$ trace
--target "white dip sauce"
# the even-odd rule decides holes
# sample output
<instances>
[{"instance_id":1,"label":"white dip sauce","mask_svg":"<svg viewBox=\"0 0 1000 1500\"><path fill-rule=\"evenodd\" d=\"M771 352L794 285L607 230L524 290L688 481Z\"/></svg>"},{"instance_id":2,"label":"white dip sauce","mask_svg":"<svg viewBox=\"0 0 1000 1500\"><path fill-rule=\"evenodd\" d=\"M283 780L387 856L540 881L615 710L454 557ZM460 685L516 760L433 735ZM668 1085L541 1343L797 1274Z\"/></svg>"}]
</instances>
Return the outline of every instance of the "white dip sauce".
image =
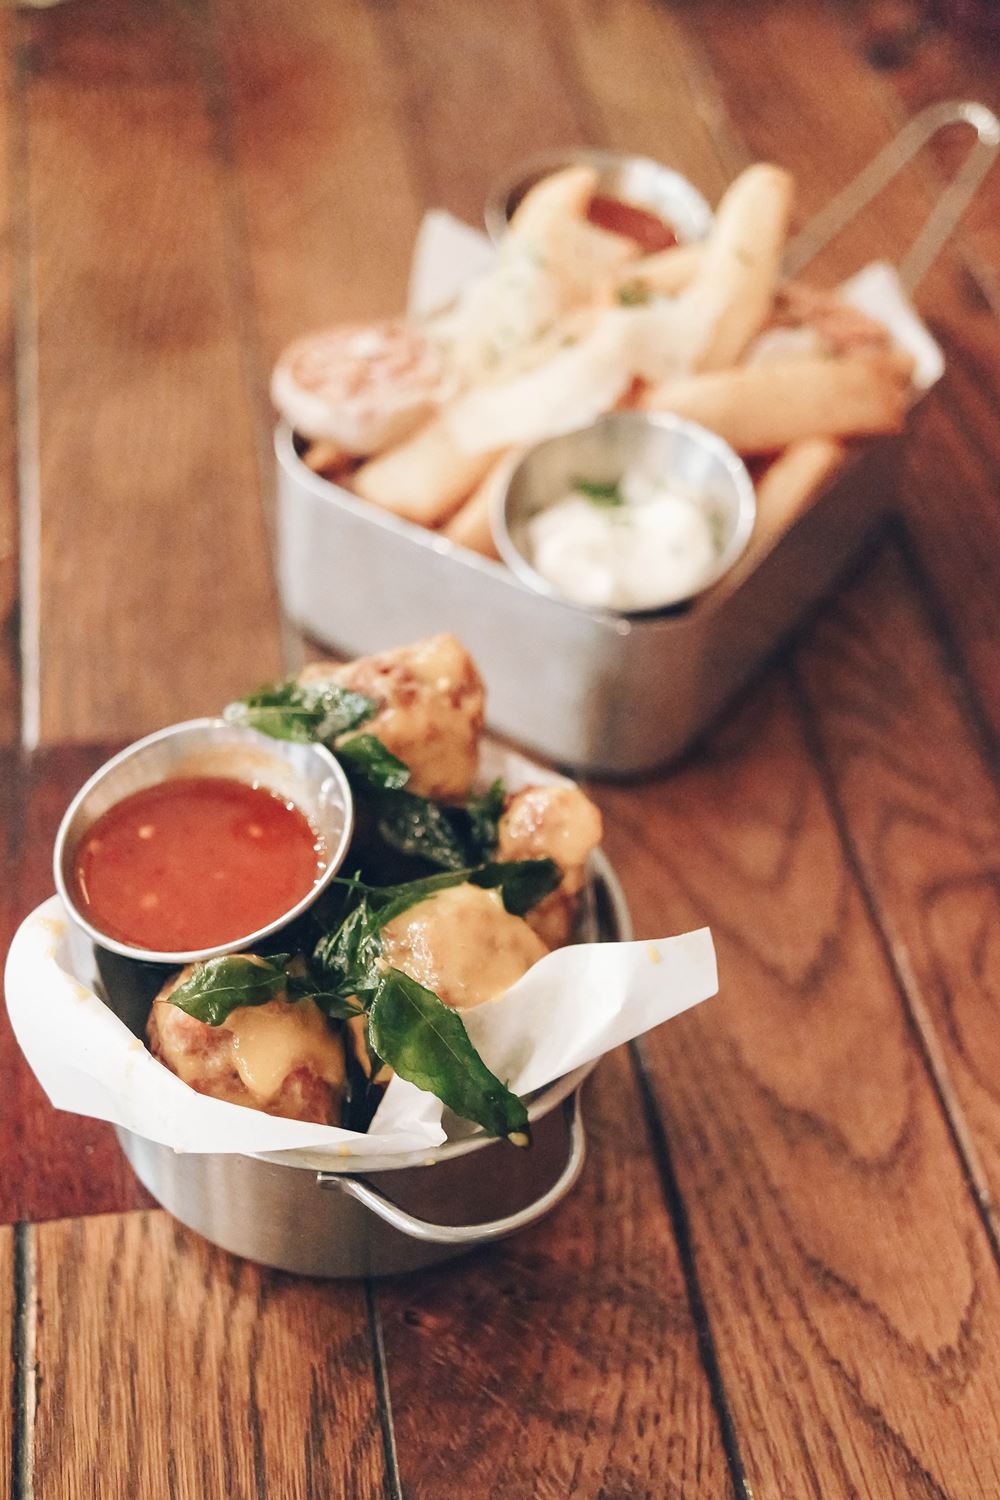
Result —
<instances>
[{"instance_id":1,"label":"white dip sauce","mask_svg":"<svg viewBox=\"0 0 1000 1500\"><path fill-rule=\"evenodd\" d=\"M628 611L655 609L681 600L697 592L713 570L718 556L711 519L697 502L640 472L627 472L617 485L596 487L608 493L589 496L576 488L531 519L528 528L532 565L564 598L582 605Z\"/></svg>"}]
</instances>

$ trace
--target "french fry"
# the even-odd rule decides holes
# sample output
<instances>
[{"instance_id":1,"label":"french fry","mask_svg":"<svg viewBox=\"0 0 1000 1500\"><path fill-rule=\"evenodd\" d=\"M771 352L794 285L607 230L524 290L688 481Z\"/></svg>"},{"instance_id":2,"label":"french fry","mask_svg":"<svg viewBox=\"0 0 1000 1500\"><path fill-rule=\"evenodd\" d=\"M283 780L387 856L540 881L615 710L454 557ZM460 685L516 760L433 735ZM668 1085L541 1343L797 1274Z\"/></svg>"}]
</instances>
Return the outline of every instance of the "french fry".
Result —
<instances>
[{"instance_id":1,"label":"french fry","mask_svg":"<svg viewBox=\"0 0 1000 1500\"><path fill-rule=\"evenodd\" d=\"M716 600L731 595L756 568L763 558L815 500L844 460L846 451L843 443L833 437L803 438L792 444L769 465L756 484L757 515L755 527L746 550L736 563L710 591L710 596Z\"/></svg>"},{"instance_id":2,"label":"french fry","mask_svg":"<svg viewBox=\"0 0 1000 1500\"><path fill-rule=\"evenodd\" d=\"M484 476L496 456L495 452L467 453L456 445L443 418L435 417L402 443L362 465L353 476L351 486L359 496L405 518L429 527L442 524Z\"/></svg>"},{"instance_id":3,"label":"french fry","mask_svg":"<svg viewBox=\"0 0 1000 1500\"><path fill-rule=\"evenodd\" d=\"M327 476L335 474L347 466L351 461L351 455L338 444L327 440L317 440L310 443L302 455L303 463L315 473Z\"/></svg>"},{"instance_id":4,"label":"french fry","mask_svg":"<svg viewBox=\"0 0 1000 1500\"><path fill-rule=\"evenodd\" d=\"M518 460L523 450L516 449L503 452L492 465L486 475L443 528L443 534L453 541L483 555L495 559L499 557L491 525L491 512L493 498Z\"/></svg>"},{"instance_id":5,"label":"french fry","mask_svg":"<svg viewBox=\"0 0 1000 1500\"><path fill-rule=\"evenodd\" d=\"M566 168L543 178L529 189L511 217L507 233L513 237L534 240L546 240L554 224L571 220L582 221L598 181L598 173L594 168L581 164Z\"/></svg>"},{"instance_id":6,"label":"french fry","mask_svg":"<svg viewBox=\"0 0 1000 1500\"><path fill-rule=\"evenodd\" d=\"M674 296L686 289L698 272L704 253L703 245L693 244L676 246L625 264L602 288L598 299L605 304L627 305L630 301L641 302L648 295Z\"/></svg>"},{"instance_id":7,"label":"french fry","mask_svg":"<svg viewBox=\"0 0 1000 1500\"><path fill-rule=\"evenodd\" d=\"M703 299L716 310L711 335L698 360L698 367L709 372L733 366L767 320L779 278L782 253L786 241L793 189L790 174L770 164L756 164L742 173L724 194L688 294L698 301Z\"/></svg>"},{"instance_id":8,"label":"french fry","mask_svg":"<svg viewBox=\"0 0 1000 1500\"><path fill-rule=\"evenodd\" d=\"M894 355L835 358L807 358L771 362L670 380L645 392L642 403L645 409L669 411L700 424L721 435L743 456L775 452L803 438L860 436L896 432L903 426L909 393L909 362Z\"/></svg>"}]
</instances>

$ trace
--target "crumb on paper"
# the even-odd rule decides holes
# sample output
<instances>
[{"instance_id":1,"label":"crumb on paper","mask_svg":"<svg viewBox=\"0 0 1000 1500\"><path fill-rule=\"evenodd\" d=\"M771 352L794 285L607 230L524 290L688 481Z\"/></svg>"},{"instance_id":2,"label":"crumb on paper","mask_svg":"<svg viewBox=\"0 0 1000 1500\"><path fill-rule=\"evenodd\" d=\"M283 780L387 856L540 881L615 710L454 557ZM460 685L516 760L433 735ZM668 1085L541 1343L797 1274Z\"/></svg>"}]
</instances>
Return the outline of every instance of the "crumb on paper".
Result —
<instances>
[{"instance_id":1,"label":"crumb on paper","mask_svg":"<svg viewBox=\"0 0 1000 1500\"><path fill-rule=\"evenodd\" d=\"M662 963L662 954L654 943L647 943L647 953L651 963L656 964Z\"/></svg>"},{"instance_id":2,"label":"crumb on paper","mask_svg":"<svg viewBox=\"0 0 1000 1500\"><path fill-rule=\"evenodd\" d=\"M424 1160L423 1165L427 1167L433 1167L436 1163L436 1158L430 1157Z\"/></svg>"},{"instance_id":3,"label":"crumb on paper","mask_svg":"<svg viewBox=\"0 0 1000 1500\"><path fill-rule=\"evenodd\" d=\"M343 1157L349 1157L352 1153L351 1148L348 1144L344 1143L337 1147L337 1155Z\"/></svg>"},{"instance_id":4,"label":"crumb on paper","mask_svg":"<svg viewBox=\"0 0 1000 1500\"><path fill-rule=\"evenodd\" d=\"M55 917L39 918L39 927L44 931L56 939L60 939L64 936L66 928L65 920Z\"/></svg>"}]
</instances>

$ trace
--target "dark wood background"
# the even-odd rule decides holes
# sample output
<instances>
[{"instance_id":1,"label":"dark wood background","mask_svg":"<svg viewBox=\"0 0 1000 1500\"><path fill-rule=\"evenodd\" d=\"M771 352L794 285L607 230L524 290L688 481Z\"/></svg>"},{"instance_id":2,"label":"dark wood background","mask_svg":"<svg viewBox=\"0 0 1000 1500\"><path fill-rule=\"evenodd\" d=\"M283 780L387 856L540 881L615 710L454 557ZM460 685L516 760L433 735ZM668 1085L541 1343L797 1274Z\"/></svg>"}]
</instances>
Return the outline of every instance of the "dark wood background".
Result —
<instances>
[{"instance_id":1,"label":"dark wood background","mask_svg":"<svg viewBox=\"0 0 1000 1500\"><path fill-rule=\"evenodd\" d=\"M634 1497L975 1500L1000 1494L1000 905L1000 491L1000 168L919 294L949 367L908 437L894 530L824 612L679 770L636 787L595 787L641 936L710 922L720 951L721 996L601 1066L586 1099L593 1154L581 1187L554 1217L515 1240L440 1271L375 1286L304 1283L227 1259L148 1206L105 1128L49 1109L0 1018L0 1237L0 1487L19 1500L386 1497ZM644 151L684 170L711 198L746 160L768 156L794 169L803 220L854 174L913 110L954 95L1000 105L1000 56L938 29L916 4L863 5L846 0L503 0L242 0L72 0L49 12L0 12L0 370L0 789L6 877L0 888L0 943L50 887L49 849L62 807L110 743L202 711L301 659L306 648L281 624L272 576L268 366L284 339L318 321L397 310L418 220L434 204L476 221L493 176L541 146L587 142ZM826 280L909 244L962 150L949 136L824 258Z\"/></svg>"}]
</instances>

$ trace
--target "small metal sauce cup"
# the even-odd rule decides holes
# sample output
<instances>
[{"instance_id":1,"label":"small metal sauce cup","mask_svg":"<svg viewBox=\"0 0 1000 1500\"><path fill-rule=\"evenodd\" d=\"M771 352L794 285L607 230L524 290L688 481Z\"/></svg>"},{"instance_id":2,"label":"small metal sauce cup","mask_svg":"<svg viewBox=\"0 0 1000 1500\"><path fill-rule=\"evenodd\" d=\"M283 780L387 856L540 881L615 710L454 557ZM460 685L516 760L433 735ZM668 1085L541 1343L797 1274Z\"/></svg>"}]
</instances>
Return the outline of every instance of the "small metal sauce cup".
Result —
<instances>
[{"instance_id":1,"label":"small metal sauce cup","mask_svg":"<svg viewBox=\"0 0 1000 1500\"><path fill-rule=\"evenodd\" d=\"M664 601L663 610L688 603L724 576L745 550L757 518L754 486L744 463L725 441L705 428L670 414L622 411L604 415L589 426L543 441L528 450L493 497L491 523L498 550L512 572L528 587L577 609L595 610L564 596L533 567L527 529L532 518L571 491L578 475L600 483L618 483L626 469L640 471L697 500L707 512L717 540L716 564L692 594ZM620 611L600 609L599 614L651 614L659 611Z\"/></svg>"},{"instance_id":2,"label":"small metal sauce cup","mask_svg":"<svg viewBox=\"0 0 1000 1500\"><path fill-rule=\"evenodd\" d=\"M501 239L516 208L529 190L545 177L572 165L591 165L598 173L597 191L653 212L672 228L682 244L705 239L712 222L712 213L705 199L687 179L671 168L646 157L589 149L563 149L532 157L498 182L488 196L484 211L485 228L495 243Z\"/></svg>"},{"instance_id":3,"label":"small metal sauce cup","mask_svg":"<svg viewBox=\"0 0 1000 1500\"><path fill-rule=\"evenodd\" d=\"M74 926L94 943L99 962L102 951L144 964L179 966L254 947L290 924L311 906L339 869L347 853L353 827L353 798L345 776L335 756L322 745L273 739L253 729L216 718L203 718L168 727L136 742L111 759L90 778L73 799L60 824L54 847L55 885ZM326 864L311 887L294 906L263 927L213 947L181 952L148 951L117 939L99 930L77 903L72 875L76 853L84 836L103 813L133 793L180 776L227 777L266 788L295 803L323 841Z\"/></svg>"}]
</instances>

